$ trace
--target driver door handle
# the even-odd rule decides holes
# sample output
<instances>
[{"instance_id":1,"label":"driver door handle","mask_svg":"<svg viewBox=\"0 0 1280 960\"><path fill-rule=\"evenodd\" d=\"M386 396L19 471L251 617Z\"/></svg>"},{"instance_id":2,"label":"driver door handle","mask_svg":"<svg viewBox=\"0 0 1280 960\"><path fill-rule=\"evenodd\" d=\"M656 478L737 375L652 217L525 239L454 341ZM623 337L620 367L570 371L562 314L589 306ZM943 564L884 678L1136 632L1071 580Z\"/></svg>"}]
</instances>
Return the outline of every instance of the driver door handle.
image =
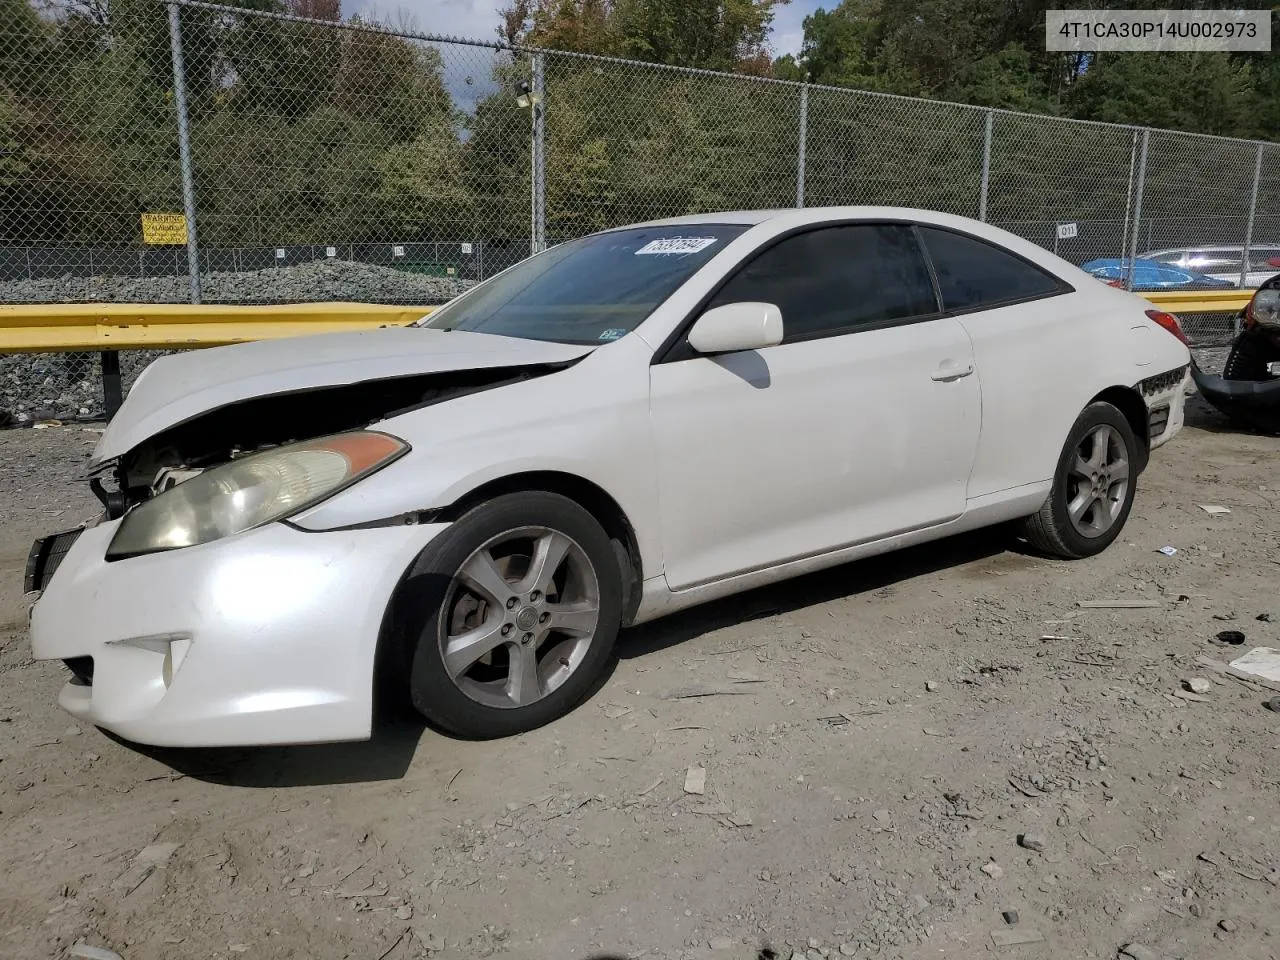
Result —
<instances>
[{"instance_id":1,"label":"driver door handle","mask_svg":"<svg viewBox=\"0 0 1280 960\"><path fill-rule=\"evenodd\" d=\"M934 381L945 382L953 381L970 375L975 371L972 363L964 365L959 364L953 361L947 361L940 365L931 376Z\"/></svg>"}]
</instances>

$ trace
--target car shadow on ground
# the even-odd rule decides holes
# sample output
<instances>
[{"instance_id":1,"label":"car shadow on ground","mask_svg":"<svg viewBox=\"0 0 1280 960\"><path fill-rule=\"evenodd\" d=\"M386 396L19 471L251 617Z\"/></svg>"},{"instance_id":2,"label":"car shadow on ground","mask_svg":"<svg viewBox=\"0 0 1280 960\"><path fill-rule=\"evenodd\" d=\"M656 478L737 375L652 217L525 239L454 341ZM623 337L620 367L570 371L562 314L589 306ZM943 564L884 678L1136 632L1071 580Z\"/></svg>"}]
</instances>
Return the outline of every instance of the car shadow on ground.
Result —
<instances>
[{"instance_id":1,"label":"car shadow on ground","mask_svg":"<svg viewBox=\"0 0 1280 960\"><path fill-rule=\"evenodd\" d=\"M1274 439L1277 435L1232 420L1213 407L1198 394L1187 397L1185 413L1185 426L1215 434L1227 434L1245 436L1254 436ZM1176 436L1172 442L1177 442Z\"/></svg>"},{"instance_id":2,"label":"car shadow on ground","mask_svg":"<svg viewBox=\"0 0 1280 960\"><path fill-rule=\"evenodd\" d=\"M933 572L993 558L1005 570L1043 561L1024 553L1005 526L965 534L828 569L716 601L621 632L614 656L588 693L588 701L607 684L620 660L647 656L721 628L883 588ZM131 743L107 733L112 739L173 769L176 773L213 784L255 788L277 788L395 780L403 777L428 726L403 703L389 705L375 722L372 740L346 743L274 747L197 748L160 748ZM987 564L976 575L986 577Z\"/></svg>"},{"instance_id":3,"label":"car shadow on ground","mask_svg":"<svg viewBox=\"0 0 1280 960\"><path fill-rule=\"evenodd\" d=\"M257 788L276 788L374 782L401 779L407 770L426 727L422 722L413 718L398 716L384 719L376 725L371 740L355 742L272 747L198 748L175 748L155 747L128 742L104 730L109 738L170 768L178 774L217 785Z\"/></svg>"}]
</instances>

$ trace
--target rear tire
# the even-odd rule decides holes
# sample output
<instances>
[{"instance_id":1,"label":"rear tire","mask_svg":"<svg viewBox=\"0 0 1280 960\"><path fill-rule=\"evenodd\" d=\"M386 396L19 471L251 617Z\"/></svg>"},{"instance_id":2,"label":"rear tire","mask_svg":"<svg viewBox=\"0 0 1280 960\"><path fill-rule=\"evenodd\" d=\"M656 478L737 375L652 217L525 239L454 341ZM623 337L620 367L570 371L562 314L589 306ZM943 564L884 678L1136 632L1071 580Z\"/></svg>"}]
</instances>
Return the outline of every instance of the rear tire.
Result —
<instances>
[{"instance_id":1,"label":"rear tire","mask_svg":"<svg viewBox=\"0 0 1280 960\"><path fill-rule=\"evenodd\" d=\"M615 551L605 531L589 512L565 496L546 492L521 492L501 496L472 508L426 547L403 585L410 696L414 706L432 724L465 738L492 739L529 731L567 714L586 696L607 665L622 617L622 578Z\"/></svg>"},{"instance_id":2,"label":"rear tire","mask_svg":"<svg viewBox=\"0 0 1280 960\"><path fill-rule=\"evenodd\" d=\"M1044 553L1066 559L1079 559L1101 553L1118 537L1128 517L1135 492L1142 448L1124 414L1112 404L1099 401L1088 405L1072 427L1059 460L1049 496L1036 514L1021 521L1020 531L1031 546Z\"/></svg>"}]
</instances>

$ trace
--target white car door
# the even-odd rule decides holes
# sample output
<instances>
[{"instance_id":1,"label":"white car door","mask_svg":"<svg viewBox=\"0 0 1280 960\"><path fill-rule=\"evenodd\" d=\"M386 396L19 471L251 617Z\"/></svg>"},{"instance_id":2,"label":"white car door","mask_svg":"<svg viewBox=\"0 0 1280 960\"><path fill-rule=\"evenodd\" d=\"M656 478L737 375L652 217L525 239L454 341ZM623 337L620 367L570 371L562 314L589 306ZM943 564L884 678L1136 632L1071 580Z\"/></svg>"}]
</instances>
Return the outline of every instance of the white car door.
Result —
<instances>
[{"instance_id":1,"label":"white car door","mask_svg":"<svg viewBox=\"0 0 1280 960\"><path fill-rule=\"evenodd\" d=\"M1116 347L1140 349L1140 340L1124 340L1125 331L1112 331L1110 318L1096 316L1096 303L1073 294L1068 284L1008 250L956 230L921 225L919 234L929 254L945 310L957 316L971 338L981 379L983 429L968 487L970 501L1041 482L1051 477L1069 429L1088 399L1093 379L1079 375L1082 370L1096 369ZM1150 336L1149 325L1140 325L1129 337Z\"/></svg>"},{"instance_id":2,"label":"white car door","mask_svg":"<svg viewBox=\"0 0 1280 960\"><path fill-rule=\"evenodd\" d=\"M651 408L666 579L676 590L944 522L962 514L980 427L980 394L970 339L958 320L943 317L916 234L910 225L861 223L805 229L766 246L728 279L701 309L742 301L765 301L781 308L784 342L766 349L714 356L697 356L683 338L651 367Z\"/></svg>"}]
</instances>

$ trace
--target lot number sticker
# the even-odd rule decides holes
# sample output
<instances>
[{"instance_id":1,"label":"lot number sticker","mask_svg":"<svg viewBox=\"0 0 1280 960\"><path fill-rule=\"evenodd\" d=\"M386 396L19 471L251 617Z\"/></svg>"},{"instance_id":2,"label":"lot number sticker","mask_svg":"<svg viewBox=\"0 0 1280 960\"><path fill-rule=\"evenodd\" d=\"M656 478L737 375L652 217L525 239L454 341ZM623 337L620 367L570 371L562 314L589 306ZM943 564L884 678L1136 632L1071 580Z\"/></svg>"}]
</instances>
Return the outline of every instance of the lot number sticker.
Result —
<instances>
[{"instance_id":1,"label":"lot number sticker","mask_svg":"<svg viewBox=\"0 0 1280 960\"><path fill-rule=\"evenodd\" d=\"M636 255L680 254L696 253L715 243L717 238L702 238L692 237L686 238L674 237L654 240L635 251Z\"/></svg>"}]
</instances>

